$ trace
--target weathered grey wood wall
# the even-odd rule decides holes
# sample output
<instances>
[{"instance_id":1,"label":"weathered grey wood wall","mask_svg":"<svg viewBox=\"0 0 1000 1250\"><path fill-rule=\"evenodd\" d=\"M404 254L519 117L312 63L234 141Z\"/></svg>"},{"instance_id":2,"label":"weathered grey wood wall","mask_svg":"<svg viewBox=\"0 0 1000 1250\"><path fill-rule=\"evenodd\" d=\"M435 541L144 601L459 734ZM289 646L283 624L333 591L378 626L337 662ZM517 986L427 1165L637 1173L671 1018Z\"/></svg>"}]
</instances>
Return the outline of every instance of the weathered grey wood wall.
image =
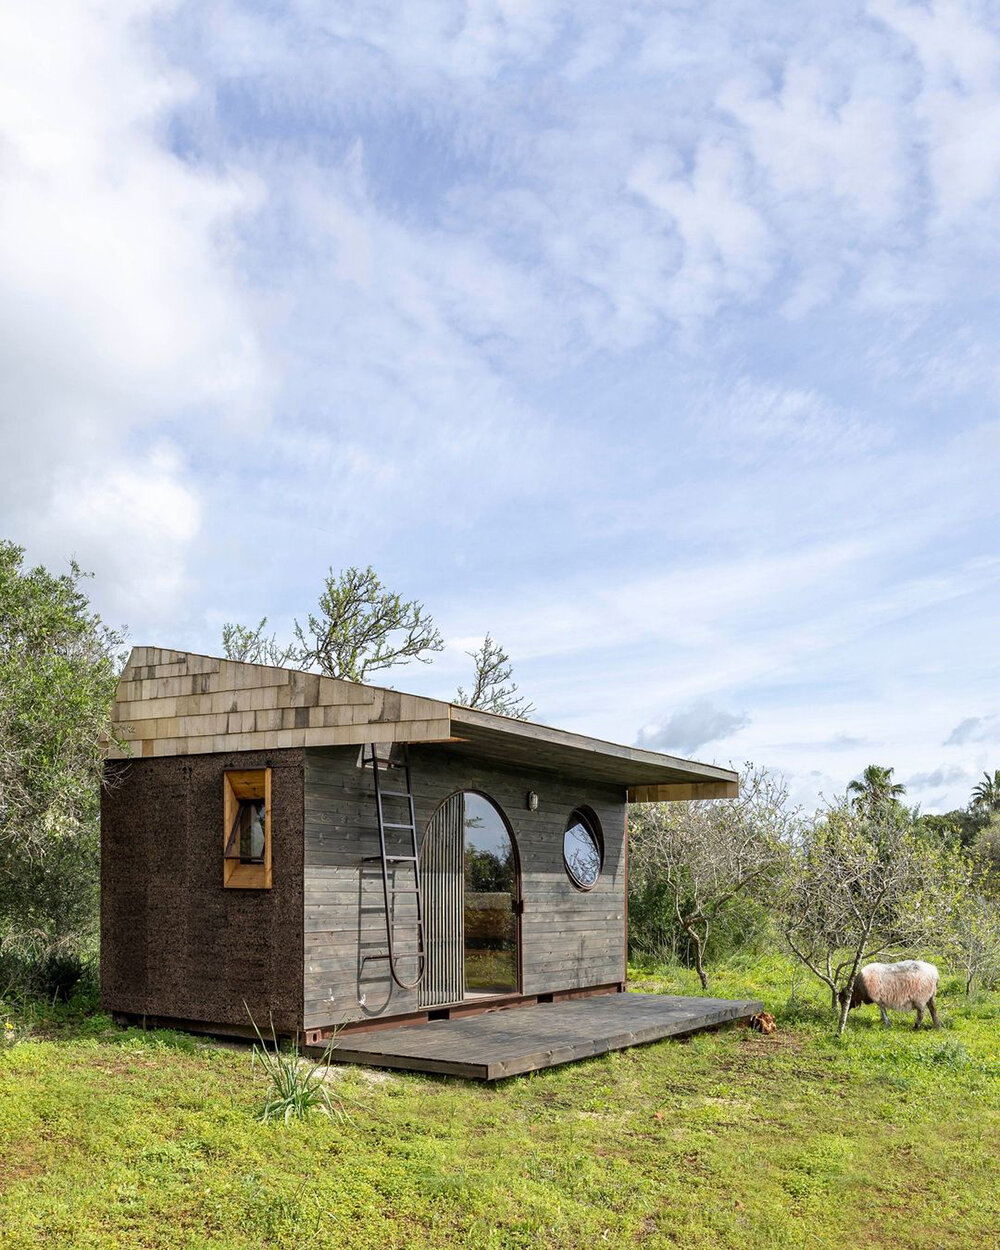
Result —
<instances>
[{"instance_id":1,"label":"weathered grey wood wall","mask_svg":"<svg viewBox=\"0 0 1000 1250\"><path fill-rule=\"evenodd\" d=\"M418 830L424 830L440 804L456 790L476 790L488 796L502 809L515 835L522 871L522 993L537 994L624 981L625 902L624 851L625 794L622 788L529 770L511 771L450 753L446 748L414 746L410 754ZM365 953L384 948L384 916L377 865L363 865L364 857L377 854L377 832L371 773L358 767L357 747L306 749L305 761L304 925L305 929L304 1028L313 1028L419 1010L418 991L401 991L391 983L386 963L362 962ZM598 884L587 893L573 887L564 869L562 853L563 831L572 809L587 805L598 817L604 840L604 864ZM529 788L540 796L538 811L528 812L525 799Z\"/></svg>"}]
</instances>

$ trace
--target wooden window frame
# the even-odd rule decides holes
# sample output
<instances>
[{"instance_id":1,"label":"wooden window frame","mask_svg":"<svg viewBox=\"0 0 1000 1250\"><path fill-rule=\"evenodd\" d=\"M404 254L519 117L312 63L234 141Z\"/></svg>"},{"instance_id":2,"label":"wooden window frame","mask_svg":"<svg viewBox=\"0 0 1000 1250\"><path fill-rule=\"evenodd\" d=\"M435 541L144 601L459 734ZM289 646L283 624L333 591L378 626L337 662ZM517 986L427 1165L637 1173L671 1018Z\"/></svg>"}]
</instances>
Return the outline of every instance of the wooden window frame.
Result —
<instances>
[{"instance_id":1,"label":"wooden window frame","mask_svg":"<svg viewBox=\"0 0 1000 1250\"><path fill-rule=\"evenodd\" d=\"M223 855L223 884L226 888L249 889L269 889L272 885L272 824L271 801L271 768L226 770L223 775L224 806ZM238 859L227 858L225 854L237 815L240 799L264 799L265 807L263 863L240 863Z\"/></svg>"}]
</instances>

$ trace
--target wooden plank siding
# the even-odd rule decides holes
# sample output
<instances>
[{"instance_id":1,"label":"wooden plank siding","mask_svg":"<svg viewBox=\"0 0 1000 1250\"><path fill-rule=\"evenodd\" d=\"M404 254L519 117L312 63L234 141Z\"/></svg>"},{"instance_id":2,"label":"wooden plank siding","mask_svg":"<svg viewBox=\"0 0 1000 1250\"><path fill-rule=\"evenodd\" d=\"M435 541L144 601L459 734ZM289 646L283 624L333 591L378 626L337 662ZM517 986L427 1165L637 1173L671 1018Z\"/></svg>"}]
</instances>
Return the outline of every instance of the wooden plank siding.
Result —
<instances>
[{"instance_id":1,"label":"wooden plank siding","mask_svg":"<svg viewBox=\"0 0 1000 1250\"><path fill-rule=\"evenodd\" d=\"M295 748L320 745L447 739L450 733L449 705L440 701L298 671L148 647L134 647L116 690L112 719L126 746L106 745L107 758L154 757Z\"/></svg>"},{"instance_id":2,"label":"wooden plank siding","mask_svg":"<svg viewBox=\"0 0 1000 1250\"><path fill-rule=\"evenodd\" d=\"M410 747L411 773L418 830L423 831L442 802L458 790L474 790L489 796L503 811L513 831L521 864L524 913L521 919L521 993L536 994L624 981L625 905L624 786L557 776L542 770L506 768L428 744ZM377 853L377 832L371 770L358 768L358 749L315 748L305 751L304 888L304 1028L309 1029L418 1011L418 992L401 990L391 983L386 963L368 965L361 976L361 956L365 950L384 949L384 916L378 872L366 873L362 860ZM565 872L562 855L563 832L570 813L579 806L588 806L598 818L604 839L604 862L598 884L588 893L575 889ZM538 811L527 811L527 791L539 794Z\"/></svg>"},{"instance_id":3,"label":"wooden plank siding","mask_svg":"<svg viewBox=\"0 0 1000 1250\"><path fill-rule=\"evenodd\" d=\"M452 750L475 762L486 758L512 769L543 769L555 775L570 775L603 784L632 787L632 801L733 797L738 779L733 771L419 696L299 671L141 645L133 649L117 687L112 716L119 742L104 742L107 758L171 757L223 752L387 743L449 743Z\"/></svg>"}]
</instances>

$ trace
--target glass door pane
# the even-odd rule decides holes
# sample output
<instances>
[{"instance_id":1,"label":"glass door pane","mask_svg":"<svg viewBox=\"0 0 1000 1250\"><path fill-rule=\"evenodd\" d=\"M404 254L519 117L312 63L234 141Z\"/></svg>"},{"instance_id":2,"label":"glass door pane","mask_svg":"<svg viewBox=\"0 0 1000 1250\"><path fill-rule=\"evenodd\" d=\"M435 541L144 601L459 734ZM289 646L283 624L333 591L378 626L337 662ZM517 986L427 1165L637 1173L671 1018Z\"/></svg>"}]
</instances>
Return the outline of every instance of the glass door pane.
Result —
<instances>
[{"instance_id":1,"label":"glass door pane","mask_svg":"<svg viewBox=\"0 0 1000 1250\"><path fill-rule=\"evenodd\" d=\"M464 797L464 944L466 993L481 994L516 992L518 985L517 952L517 917L515 908L518 892L516 853L502 816L489 799L472 792L465 792Z\"/></svg>"}]
</instances>

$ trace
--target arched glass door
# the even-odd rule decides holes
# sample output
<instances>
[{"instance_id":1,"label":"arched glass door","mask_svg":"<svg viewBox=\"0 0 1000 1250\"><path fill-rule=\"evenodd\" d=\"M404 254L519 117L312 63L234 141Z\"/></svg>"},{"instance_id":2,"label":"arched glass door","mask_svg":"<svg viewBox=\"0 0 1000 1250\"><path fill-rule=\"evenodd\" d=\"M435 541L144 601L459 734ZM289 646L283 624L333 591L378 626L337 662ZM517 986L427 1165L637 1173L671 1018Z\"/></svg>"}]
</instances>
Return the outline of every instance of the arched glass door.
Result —
<instances>
[{"instance_id":1,"label":"arched glass door","mask_svg":"<svg viewBox=\"0 0 1000 1250\"><path fill-rule=\"evenodd\" d=\"M493 994L516 991L518 987L517 948L517 922L518 876L516 852L504 819L494 804L484 796L474 792L467 792L461 796L464 802L463 824L464 828L464 961L466 994Z\"/></svg>"},{"instance_id":2,"label":"arched glass door","mask_svg":"<svg viewBox=\"0 0 1000 1250\"><path fill-rule=\"evenodd\" d=\"M440 806L428 826L421 845L421 873L423 890L427 963L424 981L419 992L419 1004L428 1006L459 1002L465 997L518 991L518 950L519 872L516 848L502 813L492 801L479 793L468 791L455 794Z\"/></svg>"}]
</instances>

